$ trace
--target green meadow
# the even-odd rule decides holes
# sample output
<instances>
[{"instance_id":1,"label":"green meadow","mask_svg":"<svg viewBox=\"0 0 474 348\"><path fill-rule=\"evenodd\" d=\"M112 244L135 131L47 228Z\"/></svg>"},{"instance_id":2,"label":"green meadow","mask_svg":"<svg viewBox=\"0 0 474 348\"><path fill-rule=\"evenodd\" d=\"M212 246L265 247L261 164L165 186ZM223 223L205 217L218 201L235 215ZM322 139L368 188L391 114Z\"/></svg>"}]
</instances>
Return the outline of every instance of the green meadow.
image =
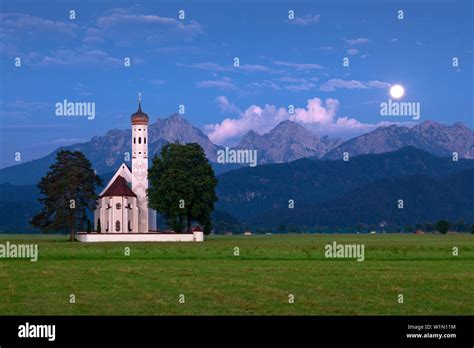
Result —
<instances>
[{"instance_id":1,"label":"green meadow","mask_svg":"<svg viewBox=\"0 0 474 348\"><path fill-rule=\"evenodd\" d=\"M474 315L474 236L466 234L424 235L384 234L370 235L306 235L211 236L203 243L90 243L68 242L67 237L40 235L0 235L0 243L38 243L39 257L37 263L26 259L0 259L0 315ZM361 244L365 246L365 260L325 258L325 245L334 243ZM453 247L458 249L458 256L453 256ZM125 255L126 247L130 247L130 256ZM75 296L75 303L70 303L71 295ZM399 303L399 295L403 295L403 303ZM294 303L288 300L294 296Z\"/></svg>"}]
</instances>

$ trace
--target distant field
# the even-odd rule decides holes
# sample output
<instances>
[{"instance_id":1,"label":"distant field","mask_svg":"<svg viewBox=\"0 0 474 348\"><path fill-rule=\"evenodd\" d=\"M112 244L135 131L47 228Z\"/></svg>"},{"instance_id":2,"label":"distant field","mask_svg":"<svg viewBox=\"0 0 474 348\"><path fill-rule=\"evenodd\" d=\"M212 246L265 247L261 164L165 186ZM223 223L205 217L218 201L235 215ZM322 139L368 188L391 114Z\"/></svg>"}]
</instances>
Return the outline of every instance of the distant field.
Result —
<instances>
[{"instance_id":1,"label":"distant field","mask_svg":"<svg viewBox=\"0 0 474 348\"><path fill-rule=\"evenodd\" d=\"M0 259L0 315L7 315L226 315L418 315L474 315L474 236L465 234L441 235L327 235L212 236L203 243L112 243L96 244L70 243L63 236L23 235L0 235L0 242L35 243L39 244L39 259L37 263L18 259ZM365 262L345 259L325 259L323 246L334 241L341 243L357 243L365 245ZM405 297L403 305L396 302L400 293ZM295 300L293 304L288 303L288 294L294 294ZM127 246L131 248L131 256L124 256L124 250ZM76 304L69 304L70 294L75 294ZM452 256L453 247L459 248L459 257ZM185 295L185 303L178 303L180 293ZM234 247L239 247L240 256L234 256Z\"/></svg>"}]
</instances>

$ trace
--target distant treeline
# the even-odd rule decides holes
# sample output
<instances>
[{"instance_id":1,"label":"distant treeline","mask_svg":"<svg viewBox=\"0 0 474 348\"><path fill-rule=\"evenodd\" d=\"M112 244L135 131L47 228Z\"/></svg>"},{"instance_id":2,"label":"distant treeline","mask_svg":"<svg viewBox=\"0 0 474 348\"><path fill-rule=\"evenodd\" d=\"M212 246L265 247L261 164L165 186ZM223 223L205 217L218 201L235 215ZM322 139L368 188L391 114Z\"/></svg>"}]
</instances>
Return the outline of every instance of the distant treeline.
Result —
<instances>
[{"instance_id":1,"label":"distant treeline","mask_svg":"<svg viewBox=\"0 0 474 348\"><path fill-rule=\"evenodd\" d=\"M338 227L316 226L309 226L289 224L281 224L273 228L251 227L253 226L243 223L230 223L222 220L214 222L214 234L224 234L228 233L237 234L241 234L247 231L257 234L274 233L363 233L369 233L373 231L380 233L406 233L425 232L429 233L438 232L438 222L428 223L422 223L413 225L397 226L386 226L361 224L352 227L344 226ZM446 221L448 224L448 232L457 232L474 233L474 224L462 221L452 222Z\"/></svg>"}]
</instances>

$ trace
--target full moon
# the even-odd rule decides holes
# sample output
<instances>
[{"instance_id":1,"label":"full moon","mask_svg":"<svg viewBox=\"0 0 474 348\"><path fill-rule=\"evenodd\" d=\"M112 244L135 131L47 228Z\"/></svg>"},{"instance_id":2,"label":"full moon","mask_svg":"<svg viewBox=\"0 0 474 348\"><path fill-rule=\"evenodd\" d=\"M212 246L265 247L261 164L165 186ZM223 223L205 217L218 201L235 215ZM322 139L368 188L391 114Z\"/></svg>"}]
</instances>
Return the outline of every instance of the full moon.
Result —
<instances>
[{"instance_id":1,"label":"full moon","mask_svg":"<svg viewBox=\"0 0 474 348\"><path fill-rule=\"evenodd\" d=\"M402 97L404 95L405 91L403 87L404 86L398 85L393 85L390 90L390 94L394 99L398 99Z\"/></svg>"}]
</instances>

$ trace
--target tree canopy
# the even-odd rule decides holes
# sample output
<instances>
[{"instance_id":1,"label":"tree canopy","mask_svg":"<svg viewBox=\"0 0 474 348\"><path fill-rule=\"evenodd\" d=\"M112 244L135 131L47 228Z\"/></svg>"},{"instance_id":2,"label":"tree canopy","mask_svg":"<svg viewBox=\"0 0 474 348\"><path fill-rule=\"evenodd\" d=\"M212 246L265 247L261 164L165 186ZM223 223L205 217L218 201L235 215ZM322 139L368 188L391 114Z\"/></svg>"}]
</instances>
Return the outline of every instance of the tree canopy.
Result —
<instances>
[{"instance_id":1,"label":"tree canopy","mask_svg":"<svg viewBox=\"0 0 474 348\"><path fill-rule=\"evenodd\" d=\"M217 197L215 191L217 184L217 180L210 164L201 146L195 143L187 144L170 143L163 147L159 156L155 156L148 175L149 181L148 199L150 207L156 210L165 217L168 225L176 232L182 232L186 229L191 232L192 223L197 222L204 227L204 233L209 234L212 228L211 216Z\"/></svg>"},{"instance_id":2,"label":"tree canopy","mask_svg":"<svg viewBox=\"0 0 474 348\"><path fill-rule=\"evenodd\" d=\"M65 231L69 230L71 240L74 240L75 229L84 229L84 224L87 220L87 211L95 209L98 197L95 191L97 186L101 186L102 182L99 176L96 175L89 160L80 151L74 151L60 150L56 156L56 162L50 166L50 171L42 178L38 184L40 190L41 196L39 200L43 207L42 211L34 217L31 222L32 226L40 229L44 232Z\"/></svg>"},{"instance_id":3,"label":"tree canopy","mask_svg":"<svg viewBox=\"0 0 474 348\"><path fill-rule=\"evenodd\" d=\"M448 232L449 228L449 222L445 220L440 220L436 223L436 227L439 233L440 232L442 234L446 234Z\"/></svg>"}]
</instances>

